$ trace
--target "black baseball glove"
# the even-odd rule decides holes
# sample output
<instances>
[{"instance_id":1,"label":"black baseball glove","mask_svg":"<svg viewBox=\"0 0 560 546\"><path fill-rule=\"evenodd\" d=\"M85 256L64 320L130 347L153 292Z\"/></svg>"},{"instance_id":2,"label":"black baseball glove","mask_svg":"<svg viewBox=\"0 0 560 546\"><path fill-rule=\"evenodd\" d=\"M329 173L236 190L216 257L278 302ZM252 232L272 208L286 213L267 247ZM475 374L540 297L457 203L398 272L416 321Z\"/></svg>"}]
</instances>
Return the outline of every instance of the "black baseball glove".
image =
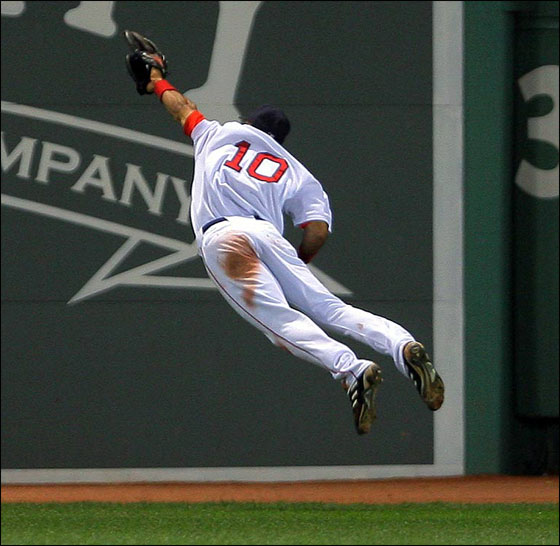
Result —
<instances>
[{"instance_id":1,"label":"black baseball glove","mask_svg":"<svg viewBox=\"0 0 560 546\"><path fill-rule=\"evenodd\" d=\"M164 55L151 40L133 31L125 30L123 35L132 52L126 56L126 63L129 74L135 82L137 90L140 95L148 94L146 87L150 81L150 72L152 67L157 68L162 72L164 79L168 71L166 59Z\"/></svg>"}]
</instances>

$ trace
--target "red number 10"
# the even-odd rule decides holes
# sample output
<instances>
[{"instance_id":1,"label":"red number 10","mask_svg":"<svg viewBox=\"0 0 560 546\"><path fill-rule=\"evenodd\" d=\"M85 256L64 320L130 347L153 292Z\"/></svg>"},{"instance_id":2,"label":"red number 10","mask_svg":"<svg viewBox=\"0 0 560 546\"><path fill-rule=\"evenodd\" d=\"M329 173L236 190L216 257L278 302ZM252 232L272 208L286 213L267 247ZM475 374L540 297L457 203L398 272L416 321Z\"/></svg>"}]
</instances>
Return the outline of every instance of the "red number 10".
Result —
<instances>
[{"instance_id":1,"label":"red number 10","mask_svg":"<svg viewBox=\"0 0 560 546\"><path fill-rule=\"evenodd\" d=\"M247 173L252 177L258 180L269 183L277 183L289 167L286 160L264 152L257 154L251 163L247 168ZM238 172L242 171L241 162L251 145L246 141L241 141L235 144L238 150L235 156L230 160L224 163L224 165ZM277 167L274 173L270 176L256 172L260 166L265 160L276 163Z\"/></svg>"}]
</instances>

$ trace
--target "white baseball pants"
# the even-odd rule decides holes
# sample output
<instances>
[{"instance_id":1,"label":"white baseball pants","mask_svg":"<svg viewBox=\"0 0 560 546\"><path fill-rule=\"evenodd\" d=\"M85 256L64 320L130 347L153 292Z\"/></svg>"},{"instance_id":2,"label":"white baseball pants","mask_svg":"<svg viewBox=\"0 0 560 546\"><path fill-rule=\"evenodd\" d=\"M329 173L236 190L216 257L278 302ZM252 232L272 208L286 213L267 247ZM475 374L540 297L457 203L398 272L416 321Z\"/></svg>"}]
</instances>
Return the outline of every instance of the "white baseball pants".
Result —
<instances>
[{"instance_id":1,"label":"white baseball pants","mask_svg":"<svg viewBox=\"0 0 560 546\"><path fill-rule=\"evenodd\" d=\"M387 319L348 305L329 291L298 257L295 249L269 222L252 218L228 217L228 219L212 225L200 238L200 252L209 275L233 309L262 332L271 342L296 356L327 369L335 380L346 380L350 384L371 362L367 360L359 359L350 348L328 336L322 327L351 337L368 345L376 351L392 357L398 370L407 377L402 352L404 344L414 340L411 334L399 325Z\"/></svg>"}]
</instances>

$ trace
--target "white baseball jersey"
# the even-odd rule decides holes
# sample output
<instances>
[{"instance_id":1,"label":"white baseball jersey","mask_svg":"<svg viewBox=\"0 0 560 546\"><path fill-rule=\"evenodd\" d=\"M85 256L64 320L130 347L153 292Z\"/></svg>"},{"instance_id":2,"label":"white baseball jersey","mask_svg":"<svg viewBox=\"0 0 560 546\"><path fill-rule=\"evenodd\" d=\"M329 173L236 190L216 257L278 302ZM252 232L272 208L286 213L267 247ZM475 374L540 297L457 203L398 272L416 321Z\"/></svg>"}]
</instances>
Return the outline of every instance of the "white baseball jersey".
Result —
<instances>
[{"instance_id":1,"label":"white baseball jersey","mask_svg":"<svg viewBox=\"0 0 560 546\"><path fill-rule=\"evenodd\" d=\"M281 234L284 227L284 213L291 217L296 226L314 220L324 220L331 227L332 218L328 197L317 179L294 157L272 138L263 132L249 125L233 122L223 124L205 119L195 111L190 134L194 144L195 166L192 188L191 219L196 238L200 240L202 226L219 217L239 216L244 217L256 217L271 222Z\"/></svg>"}]
</instances>

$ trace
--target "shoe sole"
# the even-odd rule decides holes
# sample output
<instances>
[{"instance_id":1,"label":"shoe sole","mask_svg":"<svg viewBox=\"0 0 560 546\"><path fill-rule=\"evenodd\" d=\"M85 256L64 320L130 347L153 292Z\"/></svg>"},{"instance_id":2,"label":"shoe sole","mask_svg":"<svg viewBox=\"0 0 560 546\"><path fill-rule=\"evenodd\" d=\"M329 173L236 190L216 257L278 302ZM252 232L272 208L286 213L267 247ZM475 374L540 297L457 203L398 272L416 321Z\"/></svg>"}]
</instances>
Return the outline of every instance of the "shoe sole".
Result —
<instances>
[{"instance_id":1,"label":"shoe sole","mask_svg":"<svg viewBox=\"0 0 560 546\"><path fill-rule=\"evenodd\" d=\"M377 365L373 365L366 370L363 377L364 385L363 397L364 401L360 408L357 408L356 423L357 432L361 435L368 433L377 416L376 407L376 398L377 390L383 379L381 374L381 370Z\"/></svg>"},{"instance_id":2,"label":"shoe sole","mask_svg":"<svg viewBox=\"0 0 560 546\"><path fill-rule=\"evenodd\" d=\"M421 344L417 343L409 349L410 359L405 361L416 373L420 377L422 388L421 396L424 401L430 410L435 411L439 409L442 405L444 400L444 391L445 389L443 381L433 366L425 349Z\"/></svg>"}]
</instances>

